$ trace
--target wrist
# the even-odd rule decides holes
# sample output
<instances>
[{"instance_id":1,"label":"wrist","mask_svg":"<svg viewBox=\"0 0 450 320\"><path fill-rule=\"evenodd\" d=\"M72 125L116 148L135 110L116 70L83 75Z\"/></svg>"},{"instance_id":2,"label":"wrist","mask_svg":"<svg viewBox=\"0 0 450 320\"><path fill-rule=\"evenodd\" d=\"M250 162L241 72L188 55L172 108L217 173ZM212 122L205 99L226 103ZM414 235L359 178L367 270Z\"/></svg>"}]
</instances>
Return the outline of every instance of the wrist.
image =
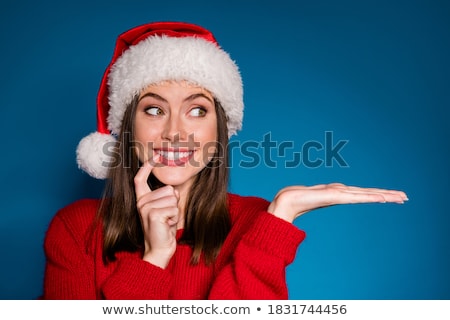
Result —
<instances>
[{"instance_id":1,"label":"wrist","mask_svg":"<svg viewBox=\"0 0 450 320\"><path fill-rule=\"evenodd\" d=\"M165 269L169 263L170 259L171 259L172 255L164 252L159 252L151 251L144 254L142 258L143 260L150 263L163 269Z\"/></svg>"},{"instance_id":2,"label":"wrist","mask_svg":"<svg viewBox=\"0 0 450 320\"><path fill-rule=\"evenodd\" d=\"M289 210L288 210L282 206L276 204L275 200L274 202L271 203L268 208L267 211L275 216L288 222L291 223L293 222L293 218L288 214Z\"/></svg>"}]
</instances>

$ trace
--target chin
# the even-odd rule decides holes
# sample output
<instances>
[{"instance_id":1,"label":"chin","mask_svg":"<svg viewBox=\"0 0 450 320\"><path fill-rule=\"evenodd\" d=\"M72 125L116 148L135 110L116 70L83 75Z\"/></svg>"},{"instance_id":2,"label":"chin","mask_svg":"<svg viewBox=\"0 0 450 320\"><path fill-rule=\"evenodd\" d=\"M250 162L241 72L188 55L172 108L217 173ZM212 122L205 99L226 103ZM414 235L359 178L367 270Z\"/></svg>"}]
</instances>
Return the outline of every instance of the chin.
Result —
<instances>
[{"instance_id":1,"label":"chin","mask_svg":"<svg viewBox=\"0 0 450 320\"><path fill-rule=\"evenodd\" d=\"M186 172L186 168L178 168L165 167L161 168L157 168L153 169L153 174L163 185L180 186L189 183L189 184L194 180L197 173L191 172Z\"/></svg>"}]
</instances>

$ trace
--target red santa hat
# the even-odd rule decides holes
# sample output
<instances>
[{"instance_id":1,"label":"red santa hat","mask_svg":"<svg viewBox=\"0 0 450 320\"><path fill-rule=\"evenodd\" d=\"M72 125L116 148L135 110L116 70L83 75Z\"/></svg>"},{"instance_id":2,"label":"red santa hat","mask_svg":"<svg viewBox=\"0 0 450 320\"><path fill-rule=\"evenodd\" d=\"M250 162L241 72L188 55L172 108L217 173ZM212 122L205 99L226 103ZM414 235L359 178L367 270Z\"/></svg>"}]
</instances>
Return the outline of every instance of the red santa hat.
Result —
<instances>
[{"instance_id":1,"label":"red santa hat","mask_svg":"<svg viewBox=\"0 0 450 320\"><path fill-rule=\"evenodd\" d=\"M106 179L109 170L108 163L112 163L109 152L104 147L116 141L115 137L119 134L125 110L135 96L148 86L165 80L184 81L201 86L211 92L221 104L227 116L228 135L231 136L241 129L243 114L243 91L242 80L237 65L219 45L211 32L197 25L179 22L157 22L136 27L122 34L118 37L112 59L103 76L97 98L97 131L92 133L81 140L77 148L77 162L80 168L93 177L100 179Z\"/></svg>"}]
</instances>

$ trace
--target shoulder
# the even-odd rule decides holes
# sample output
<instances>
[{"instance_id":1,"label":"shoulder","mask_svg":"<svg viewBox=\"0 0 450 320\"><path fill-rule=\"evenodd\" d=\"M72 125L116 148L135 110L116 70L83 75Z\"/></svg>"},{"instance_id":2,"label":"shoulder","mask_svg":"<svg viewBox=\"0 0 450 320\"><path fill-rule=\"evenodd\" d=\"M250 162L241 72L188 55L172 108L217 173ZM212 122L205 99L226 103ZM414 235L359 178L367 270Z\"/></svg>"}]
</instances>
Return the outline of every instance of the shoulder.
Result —
<instances>
[{"instance_id":1,"label":"shoulder","mask_svg":"<svg viewBox=\"0 0 450 320\"><path fill-rule=\"evenodd\" d=\"M96 215L100 204L100 199L82 199L74 202L60 209L57 213L55 217L67 222L73 223L81 225L90 224Z\"/></svg>"},{"instance_id":2,"label":"shoulder","mask_svg":"<svg viewBox=\"0 0 450 320\"><path fill-rule=\"evenodd\" d=\"M52 219L47 232L47 236L60 234L64 233L65 234L69 233L72 237L83 237L93 224L100 204L100 199L80 199L60 209Z\"/></svg>"},{"instance_id":3,"label":"shoulder","mask_svg":"<svg viewBox=\"0 0 450 320\"><path fill-rule=\"evenodd\" d=\"M239 219L247 217L250 218L254 217L262 212L266 212L270 202L265 199L259 197L253 196L243 196L235 194L229 193L228 196L228 203L230 214L232 221L236 221L239 217Z\"/></svg>"},{"instance_id":4,"label":"shoulder","mask_svg":"<svg viewBox=\"0 0 450 320\"><path fill-rule=\"evenodd\" d=\"M229 205L232 206L240 206L244 207L248 206L250 207L259 206L266 207L270 203L267 200L260 197L252 196L244 196L236 194L230 193L228 193L228 197Z\"/></svg>"}]
</instances>

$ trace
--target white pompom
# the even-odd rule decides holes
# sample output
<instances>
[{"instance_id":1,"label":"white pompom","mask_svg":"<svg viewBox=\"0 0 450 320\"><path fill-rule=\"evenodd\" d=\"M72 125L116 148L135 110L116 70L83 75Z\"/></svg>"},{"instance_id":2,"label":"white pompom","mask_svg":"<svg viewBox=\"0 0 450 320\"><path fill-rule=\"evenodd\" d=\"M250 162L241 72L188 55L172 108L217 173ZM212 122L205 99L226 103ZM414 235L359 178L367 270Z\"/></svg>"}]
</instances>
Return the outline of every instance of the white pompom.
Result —
<instances>
[{"instance_id":1,"label":"white pompom","mask_svg":"<svg viewBox=\"0 0 450 320\"><path fill-rule=\"evenodd\" d=\"M113 160L113 148L116 144L116 140L111 134L104 134L97 132L93 132L81 140L76 150L78 167L83 170L93 177L99 179L103 179L107 178L109 169Z\"/></svg>"}]
</instances>

